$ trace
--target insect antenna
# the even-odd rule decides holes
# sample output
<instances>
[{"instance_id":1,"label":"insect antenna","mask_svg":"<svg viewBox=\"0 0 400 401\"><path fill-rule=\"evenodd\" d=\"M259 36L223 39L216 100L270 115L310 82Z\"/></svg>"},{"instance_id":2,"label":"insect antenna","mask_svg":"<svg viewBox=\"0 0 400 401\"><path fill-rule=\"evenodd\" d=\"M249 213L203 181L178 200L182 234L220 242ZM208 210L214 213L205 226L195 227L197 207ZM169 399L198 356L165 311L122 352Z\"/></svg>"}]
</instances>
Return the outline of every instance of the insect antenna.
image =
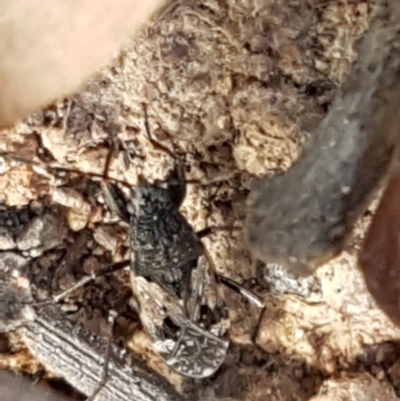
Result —
<instances>
[{"instance_id":1,"label":"insect antenna","mask_svg":"<svg viewBox=\"0 0 400 401\"><path fill-rule=\"evenodd\" d=\"M113 154L115 149L115 145L114 141L112 141L106 160L103 174L101 183L101 187L107 204L110 209L113 213L117 215L126 222L129 222L130 218L130 215L126 207L121 191L115 183L111 183L108 177L108 174ZM122 184L125 186L131 187L127 184Z\"/></svg>"},{"instance_id":2,"label":"insect antenna","mask_svg":"<svg viewBox=\"0 0 400 401\"><path fill-rule=\"evenodd\" d=\"M148 118L147 105L142 103L144 114L144 122L147 138L151 144L155 147L168 154L174 161L175 165L173 169L166 180L169 187L174 187L173 191L170 192L173 194L175 204L180 206L184 199L186 195L186 184L189 182L185 179L184 168L184 162L180 156L177 153L155 140L151 132Z\"/></svg>"},{"instance_id":3,"label":"insect antenna","mask_svg":"<svg viewBox=\"0 0 400 401\"><path fill-rule=\"evenodd\" d=\"M142 104L143 109L144 113L144 123L147 136L148 139L151 144L155 147L160 149L166 153L169 154L172 159L180 161L180 159L178 155L173 151L172 151L167 147L155 140L151 132L148 117L147 106L146 104Z\"/></svg>"},{"instance_id":4,"label":"insect antenna","mask_svg":"<svg viewBox=\"0 0 400 401\"><path fill-rule=\"evenodd\" d=\"M86 401L93 401L97 395L106 383L108 379L108 375L109 365L111 353L111 345L112 335L114 330L115 322L117 316L117 312L111 309L108 316L109 332L107 336L107 341L105 354L104 365L104 369L102 374L102 378L97 387L93 392L91 396Z\"/></svg>"},{"instance_id":5,"label":"insect antenna","mask_svg":"<svg viewBox=\"0 0 400 401\"><path fill-rule=\"evenodd\" d=\"M77 169L66 167L55 162L53 163L48 163L44 167L43 163L33 160L26 159L17 155L3 152L0 152L0 157L1 157L7 160L11 160L31 166L36 167L42 170L41 175L43 171L54 170L69 173L84 175L91 178L104 179L104 172L101 174L89 172L81 171ZM118 183L125 186L129 186L129 183L123 180L117 178L113 178L112 181ZM109 154L106 156L109 157Z\"/></svg>"}]
</instances>

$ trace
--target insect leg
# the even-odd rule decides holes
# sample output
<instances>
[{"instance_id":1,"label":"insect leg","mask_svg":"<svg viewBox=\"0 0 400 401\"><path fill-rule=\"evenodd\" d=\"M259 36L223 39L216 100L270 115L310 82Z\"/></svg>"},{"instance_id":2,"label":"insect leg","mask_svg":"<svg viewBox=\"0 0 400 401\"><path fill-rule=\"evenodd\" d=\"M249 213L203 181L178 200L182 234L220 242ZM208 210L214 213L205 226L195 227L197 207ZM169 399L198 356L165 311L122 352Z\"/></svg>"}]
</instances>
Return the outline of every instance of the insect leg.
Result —
<instances>
[{"instance_id":1,"label":"insect leg","mask_svg":"<svg viewBox=\"0 0 400 401\"><path fill-rule=\"evenodd\" d=\"M207 227L195 233L199 238L203 238L211 234L212 233L219 231L237 231L241 229L239 227L229 226L213 226L211 227Z\"/></svg>"},{"instance_id":2,"label":"insect leg","mask_svg":"<svg viewBox=\"0 0 400 401\"><path fill-rule=\"evenodd\" d=\"M220 282L229 288L237 292L244 298L257 307L261 309L265 309L265 305L264 303L259 296L258 296L253 292L247 289L235 281L221 275L217 275L218 278Z\"/></svg>"},{"instance_id":3,"label":"insect leg","mask_svg":"<svg viewBox=\"0 0 400 401\"><path fill-rule=\"evenodd\" d=\"M132 275L132 287L141 307L140 316L147 333L151 336L158 352L166 364L182 375L191 378L206 378L213 374L224 362L229 343L197 325L188 319L181 305L158 285L147 281L144 277ZM178 336L174 338L167 338L163 330L162 323L167 316L179 327Z\"/></svg>"},{"instance_id":4,"label":"insect leg","mask_svg":"<svg viewBox=\"0 0 400 401\"><path fill-rule=\"evenodd\" d=\"M235 281L233 280L218 274L216 274L218 280L224 285L240 294L242 297L246 299L257 307L263 309L265 306L262 300L253 292L247 289ZM213 231L217 231L234 230L240 230L236 227L208 227L196 233L199 238L202 238L208 235Z\"/></svg>"},{"instance_id":5,"label":"insect leg","mask_svg":"<svg viewBox=\"0 0 400 401\"><path fill-rule=\"evenodd\" d=\"M116 311L110 309L108 318L109 328L109 333L107 337L107 342L105 356L104 365L104 369L101 381L100 382L95 390L91 396L86 401L94 401L96 396L106 383L108 379L108 372L110 357L112 336L117 315Z\"/></svg>"},{"instance_id":6,"label":"insect leg","mask_svg":"<svg viewBox=\"0 0 400 401\"><path fill-rule=\"evenodd\" d=\"M147 106L146 104L142 104L145 118L144 123L147 136L147 137L150 143L155 147L160 149L169 155L172 159L180 161L178 155L165 146L158 142L154 139L151 133L150 127L148 119Z\"/></svg>"},{"instance_id":7,"label":"insect leg","mask_svg":"<svg viewBox=\"0 0 400 401\"><path fill-rule=\"evenodd\" d=\"M143 104L143 108L145 117L145 128L148 139L151 144L155 147L162 150L166 153L171 156L171 158L177 161L179 174L179 179L186 184L195 184L205 186L227 180L231 178L237 174L237 171L222 173L219 175L211 178L207 178L205 181L193 180L185 180L183 170L183 165L182 161L178 155L173 151L168 148L155 140L151 133L150 126L149 127L147 108L146 104Z\"/></svg>"},{"instance_id":8,"label":"insect leg","mask_svg":"<svg viewBox=\"0 0 400 401\"><path fill-rule=\"evenodd\" d=\"M107 204L112 213L113 213L120 217L123 221L128 222L130 221L130 215L127 209L121 192L117 185L108 182L104 180L101 185L104 196Z\"/></svg>"},{"instance_id":9,"label":"insect leg","mask_svg":"<svg viewBox=\"0 0 400 401\"><path fill-rule=\"evenodd\" d=\"M106 202L108 206L112 212L120 217L123 221L129 222L130 218L129 212L127 210L125 202L120 190L115 184L111 184L108 179L108 173L110 166L111 160L115 149L114 142L112 142L106 160L103 174L103 178L101 184L102 189Z\"/></svg>"},{"instance_id":10,"label":"insect leg","mask_svg":"<svg viewBox=\"0 0 400 401\"><path fill-rule=\"evenodd\" d=\"M56 295L54 295L49 299L45 301L35 303L33 306L42 306L59 302L62 299L75 290L83 286L87 283L96 279L103 276L111 274L126 267L130 265L130 261L124 261L114 264L106 265L103 269L96 273L92 273L92 274L84 277L76 283L76 284Z\"/></svg>"},{"instance_id":11,"label":"insect leg","mask_svg":"<svg viewBox=\"0 0 400 401\"><path fill-rule=\"evenodd\" d=\"M144 121L145 128L148 140L155 147L166 153L173 159L175 163L175 167L171 172L166 180L169 186L174 197L174 203L179 207L182 203L186 195L186 185L184 171L184 164L181 158L176 153L160 143L156 141L152 135L150 128L148 119L147 106L143 103L143 109L145 118Z\"/></svg>"}]
</instances>

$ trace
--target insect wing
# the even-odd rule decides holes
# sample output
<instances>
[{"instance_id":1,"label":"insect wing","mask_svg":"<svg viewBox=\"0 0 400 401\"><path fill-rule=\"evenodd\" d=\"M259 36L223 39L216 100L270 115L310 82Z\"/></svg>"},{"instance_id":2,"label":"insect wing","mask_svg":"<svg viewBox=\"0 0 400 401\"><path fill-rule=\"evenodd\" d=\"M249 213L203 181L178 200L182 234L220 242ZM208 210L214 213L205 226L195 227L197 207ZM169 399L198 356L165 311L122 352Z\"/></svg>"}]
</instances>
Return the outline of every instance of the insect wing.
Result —
<instances>
[{"instance_id":1,"label":"insect wing","mask_svg":"<svg viewBox=\"0 0 400 401\"><path fill-rule=\"evenodd\" d=\"M186 303L187 314L192 322L221 338L230 326L227 310L225 306L222 294L212 261L205 248L203 254L198 259L196 268L192 270L191 279L191 287L190 296Z\"/></svg>"},{"instance_id":2,"label":"insect wing","mask_svg":"<svg viewBox=\"0 0 400 401\"><path fill-rule=\"evenodd\" d=\"M189 321L181 332L172 354L166 361L167 365L173 368L181 374L187 377L200 379L209 377L216 372L225 360L229 342L221 339L214 335L202 329L198 326Z\"/></svg>"},{"instance_id":3,"label":"insect wing","mask_svg":"<svg viewBox=\"0 0 400 401\"><path fill-rule=\"evenodd\" d=\"M224 361L229 343L197 325L188 319L184 307L183 302L172 296L161 288L158 284L147 281L144 277L136 276L132 273L131 277L133 292L139 304L139 312L141 321L146 331L152 339L156 349L166 364L184 376L192 378L205 378L213 374L221 365ZM168 317L177 329L174 334L171 330L167 330L164 323Z\"/></svg>"}]
</instances>

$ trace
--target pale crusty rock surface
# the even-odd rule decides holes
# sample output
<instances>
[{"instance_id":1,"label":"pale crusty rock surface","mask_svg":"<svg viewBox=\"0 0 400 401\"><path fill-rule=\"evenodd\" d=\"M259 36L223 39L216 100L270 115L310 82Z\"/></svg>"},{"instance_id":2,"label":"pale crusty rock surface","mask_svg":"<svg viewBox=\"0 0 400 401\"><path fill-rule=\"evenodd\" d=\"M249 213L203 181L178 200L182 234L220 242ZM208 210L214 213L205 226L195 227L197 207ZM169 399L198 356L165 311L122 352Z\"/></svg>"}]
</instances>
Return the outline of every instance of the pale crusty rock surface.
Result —
<instances>
[{"instance_id":1,"label":"pale crusty rock surface","mask_svg":"<svg viewBox=\"0 0 400 401\"><path fill-rule=\"evenodd\" d=\"M368 374L351 375L351 374L337 379L327 380L321 387L317 396L313 397L310 401L377 401L383 400L392 401L399 400L389 388L381 384L378 380Z\"/></svg>"},{"instance_id":2,"label":"pale crusty rock surface","mask_svg":"<svg viewBox=\"0 0 400 401\"><path fill-rule=\"evenodd\" d=\"M221 176L227 180L208 185L189 184L183 212L196 230L217 226L227 226L235 229L215 231L203 240L219 272L239 281L247 280L255 275L255 266L244 249L241 234L243 214L242 202L250 177L268 175L289 168L300 154L302 145L324 115L339 85L343 82L356 55L353 46L368 27L372 4L368 1L272 0L251 2L207 0L200 5L190 1L172 2L150 21L101 74L82 91L32 116L14 128L0 133L0 151L16 154L22 160L37 161L37 166L0 157L0 193L6 206L21 206L46 195L63 194L70 229L79 229L88 221L86 228L94 234L87 247L92 256L103 255L107 249L116 249L113 260L118 261L127 253L124 244L127 231L115 224L100 204L86 203L83 197L73 195L82 189L79 180L67 180L68 191L59 189L65 182L63 176L45 168L52 163L86 172L101 174L108 148L107 138L124 141L132 159L133 167L126 171L122 150L113 160L110 176L135 184L139 173L150 179L163 178L173 163L168 155L151 145L145 136L142 103L147 103L151 130L158 141L186 158L187 179L207 183ZM400 332L376 306L366 289L361 275L356 266L356 254L374 208L374 204L359 222L344 253L315 273L310 290L300 293L284 280L262 293L267 306L257 332L257 313L243 303L237 295L227 292L233 323L231 338L236 347L214 384L204 390L205 399L214 395L222 399L233 399L229 389L233 377L242 377L236 389L242 400L307 400L325 395L318 391L324 378L352 369L370 371L367 379L399 391L394 369ZM129 343L134 350L142 354L151 367L163 374L181 390L185 387L184 381L165 367L150 349L148 340L134 321L137 327ZM21 350L8 366L24 369L28 362L21 362ZM67 209L77 198L84 206L83 215ZM117 240L106 239L110 232L116 232ZM103 326L93 318L93 326Z\"/></svg>"}]
</instances>

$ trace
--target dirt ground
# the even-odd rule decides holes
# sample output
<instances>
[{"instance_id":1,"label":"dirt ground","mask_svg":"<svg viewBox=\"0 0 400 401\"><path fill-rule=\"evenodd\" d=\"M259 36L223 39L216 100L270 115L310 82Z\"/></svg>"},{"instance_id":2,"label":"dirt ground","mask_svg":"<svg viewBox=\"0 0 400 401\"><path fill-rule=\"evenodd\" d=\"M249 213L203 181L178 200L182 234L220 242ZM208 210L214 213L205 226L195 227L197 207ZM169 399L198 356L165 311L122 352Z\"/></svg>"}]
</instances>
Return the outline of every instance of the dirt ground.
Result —
<instances>
[{"instance_id":1,"label":"dirt ground","mask_svg":"<svg viewBox=\"0 0 400 401\"><path fill-rule=\"evenodd\" d=\"M17 249L34 260L32 271L40 296L41 282L47 274L57 275L57 288L65 288L85 273L97 269L105 261L120 261L127 257L126 230L107 212L97 184L83 173L102 174L110 142L118 143L119 151L111 165L110 178L122 178L134 186L140 173L150 179L164 179L174 160L148 142L144 128L143 103L147 104L150 127L155 138L185 159L186 179L199 182L189 185L182 211L196 231L209 227L227 227L213 232L203 240L219 273L250 286L262 296L266 306L260 322L258 310L244 303L238 296L227 291L232 323L230 338L233 344L225 364L205 388L203 399L278 400L396 400L400 393L400 332L377 307L365 287L363 278L356 265L357 252L376 205L376 200L358 223L344 252L307 279L296 280L274 265L265 266L254 263L244 248L241 232L244 214L243 204L251 177L270 175L289 168L300 155L302 146L324 115L356 56L354 45L368 27L371 9L368 1L328 0L205 1L201 3L182 0L171 2L149 22L96 78L74 96L62 100L6 131L0 131L0 152L18 156L18 161L0 157L0 197L6 207L26 208L28 216L40 216L49 209L62 217L45 223L52 226L36 244L24 231L16 243L12 237L2 243L3 250ZM136 316L129 307L129 287L122 271L108 283L103 279L63 301L63 309L76 321L85 321L93 331L106 331L107 306L119 306L120 315L115 335L145 358L150 366L168 378L182 392L188 383L165 367L153 352ZM0 365L16 370L32 373L44 372L15 340L5 348ZM83 174L60 172L49 167L56 165L75 169Z\"/></svg>"}]
</instances>

